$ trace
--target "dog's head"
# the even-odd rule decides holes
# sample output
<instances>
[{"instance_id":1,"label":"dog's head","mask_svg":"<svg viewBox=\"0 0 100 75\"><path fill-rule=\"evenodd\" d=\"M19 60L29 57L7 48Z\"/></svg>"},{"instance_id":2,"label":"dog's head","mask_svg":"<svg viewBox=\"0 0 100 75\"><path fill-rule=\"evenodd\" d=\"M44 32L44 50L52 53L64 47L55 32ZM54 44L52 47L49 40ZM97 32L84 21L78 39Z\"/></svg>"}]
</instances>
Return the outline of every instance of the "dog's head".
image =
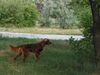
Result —
<instances>
[{"instance_id":1,"label":"dog's head","mask_svg":"<svg viewBox=\"0 0 100 75\"><path fill-rule=\"evenodd\" d=\"M48 45L52 44L49 39L43 39L43 42L45 42L45 45Z\"/></svg>"}]
</instances>

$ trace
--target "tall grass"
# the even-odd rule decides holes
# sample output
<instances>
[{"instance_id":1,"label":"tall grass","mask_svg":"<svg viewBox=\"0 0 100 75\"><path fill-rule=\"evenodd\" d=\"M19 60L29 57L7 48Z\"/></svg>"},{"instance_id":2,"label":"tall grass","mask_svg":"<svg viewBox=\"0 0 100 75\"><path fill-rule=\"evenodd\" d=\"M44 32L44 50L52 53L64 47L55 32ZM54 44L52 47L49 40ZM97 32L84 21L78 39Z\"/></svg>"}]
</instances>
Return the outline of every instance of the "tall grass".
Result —
<instances>
[{"instance_id":1,"label":"tall grass","mask_svg":"<svg viewBox=\"0 0 100 75\"><path fill-rule=\"evenodd\" d=\"M8 38L0 38L0 75L88 75L92 72L94 67L93 67L92 63L88 62L87 64L87 61L83 68L80 68L78 64L78 63L74 57L76 55L73 55L72 51L70 51L68 42L64 41L56 40L51 40L52 44L52 45L45 47L40 57L40 60L36 63L31 53L24 64L21 59L22 58L17 59L16 63L11 63L10 59L16 55L10 51L9 48L9 44L16 45L14 46L21 44L30 43L34 43L38 41L39 41L41 40L26 39L22 39L18 38L20 39Z\"/></svg>"}]
</instances>

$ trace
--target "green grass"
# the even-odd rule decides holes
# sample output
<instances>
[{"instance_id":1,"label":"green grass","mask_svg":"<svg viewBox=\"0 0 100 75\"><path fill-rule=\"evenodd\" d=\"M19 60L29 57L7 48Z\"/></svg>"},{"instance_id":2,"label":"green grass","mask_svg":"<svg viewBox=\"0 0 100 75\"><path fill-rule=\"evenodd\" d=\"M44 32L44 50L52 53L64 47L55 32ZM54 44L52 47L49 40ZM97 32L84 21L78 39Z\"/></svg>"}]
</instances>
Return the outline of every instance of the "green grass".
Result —
<instances>
[{"instance_id":1,"label":"green grass","mask_svg":"<svg viewBox=\"0 0 100 75\"><path fill-rule=\"evenodd\" d=\"M89 64L87 63L84 68L80 68L79 69L78 64L74 58L73 54L72 53L69 49L68 47L68 43L65 41L55 40L51 40L51 41L53 44L49 46L45 47L40 57L40 60L36 63L34 59L33 58L32 54L31 53L24 64L21 59L22 58L17 59L16 62L17 63L11 63L11 61L10 61L13 56L15 56L13 52L10 51L9 46L10 44L15 45L23 44L27 43L31 43L36 42L41 40L35 40L37 39L32 40L26 39L17 38L19 39L9 38L0 38L0 75L88 75L93 71L93 67L89 62Z\"/></svg>"},{"instance_id":2,"label":"green grass","mask_svg":"<svg viewBox=\"0 0 100 75\"><path fill-rule=\"evenodd\" d=\"M35 27L27 28L29 27L23 28L14 28L16 27L10 28L4 28L0 27L0 31L4 31L13 32L28 33L41 34L75 34L79 35L82 34L81 30L77 28L78 29L67 29L53 28L43 28Z\"/></svg>"}]
</instances>

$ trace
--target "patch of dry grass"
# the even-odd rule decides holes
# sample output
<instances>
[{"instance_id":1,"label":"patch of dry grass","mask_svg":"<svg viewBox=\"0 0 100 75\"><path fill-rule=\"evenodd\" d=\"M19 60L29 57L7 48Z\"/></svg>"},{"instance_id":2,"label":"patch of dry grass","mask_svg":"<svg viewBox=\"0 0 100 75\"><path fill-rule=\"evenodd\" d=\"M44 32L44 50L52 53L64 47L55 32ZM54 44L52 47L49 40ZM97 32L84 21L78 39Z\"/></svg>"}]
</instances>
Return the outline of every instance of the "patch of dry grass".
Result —
<instances>
[{"instance_id":1,"label":"patch of dry grass","mask_svg":"<svg viewBox=\"0 0 100 75\"><path fill-rule=\"evenodd\" d=\"M24 33L28 33L41 34L74 34L72 35L76 34L78 35L82 34L81 30L79 29L66 29L52 28L42 28L36 27L32 27L30 28L0 28L0 32L1 31L5 32L3 31L14 32Z\"/></svg>"}]
</instances>

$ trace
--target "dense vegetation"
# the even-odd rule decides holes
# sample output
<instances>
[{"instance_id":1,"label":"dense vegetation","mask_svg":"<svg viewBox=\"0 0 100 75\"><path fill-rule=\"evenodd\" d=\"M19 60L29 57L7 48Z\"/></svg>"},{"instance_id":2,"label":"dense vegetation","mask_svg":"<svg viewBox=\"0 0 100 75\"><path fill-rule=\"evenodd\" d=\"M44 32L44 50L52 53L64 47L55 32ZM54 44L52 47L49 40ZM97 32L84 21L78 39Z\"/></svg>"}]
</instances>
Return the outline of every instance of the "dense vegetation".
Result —
<instances>
[{"instance_id":1,"label":"dense vegetation","mask_svg":"<svg viewBox=\"0 0 100 75\"><path fill-rule=\"evenodd\" d=\"M24 27L29 26L27 27L34 26L36 21L38 18L38 12L35 6L31 0L0 0L0 26L5 27L10 27L14 26L19 27Z\"/></svg>"},{"instance_id":2,"label":"dense vegetation","mask_svg":"<svg viewBox=\"0 0 100 75\"><path fill-rule=\"evenodd\" d=\"M91 22L92 24L91 17L91 11L90 9L88 0L80 0L82 1L74 0L56 0L58 1L54 0L14 0L16 1L10 0L0 0L0 26L7 27L13 27L11 26L20 27L27 27L39 25L41 26L50 27L50 26L64 28L71 28L71 27L79 25L79 27L82 27L84 31L83 33L87 36L89 31L90 34L91 24L92 26Z\"/></svg>"},{"instance_id":3,"label":"dense vegetation","mask_svg":"<svg viewBox=\"0 0 100 75\"><path fill-rule=\"evenodd\" d=\"M62 28L69 28L74 25L77 25L77 19L75 15L73 14L74 12L71 8L69 4L70 4L71 0L47 0L49 1L45 0L44 0L42 4L44 5L42 10L41 11L41 15L42 19L41 20L42 26L46 26L55 25L60 26Z\"/></svg>"},{"instance_id":4,"label":"dense vegetation","mask_svg":"<svg viewBox=\"0 0 100 75\"><path fill-rule=\"evenodd\" d=\"M82 31L85 38L79 41L75 40L72 38L70 40L70 47L71 45L70 49L73 50L73 53L76 54L76 58L77 60L81 65L82 66L83 66L85 61L86 61L90 62L95 63L95 52L93 44L93 40L92 29L93 25L92 27L93 23L92 25L92 15L90 7L89 2L88 0L80 0L82 1L78 0L75 0L71 2L71 4L73 8L73 10L76 12L73 14L77 15L77 17L80 23L79 22L80 25L78 26L83 28L83 31Z\"/></svg>"},{"instance_id":5,"label":"dense vegetation","mask_svg":"<svg viewBox=\"0 0 100 75\"><path fill-rule=\"evenodd\" d=\"M71 9L70 4L71 1L69 0L47 0L49 1L45 0L14 0L16 1L10 0L0 0L0 26L7 27L13 27L11 26L19 27L23 27L21 26L25 27L28 26L26 27L34 26L38 24L41 26L51 27L49 26L64 28L69 28L78 24L78 21L76 17L73 13L74 13L73 9ZM41 9L41 12L37 11ZM38 6L41 5L43 6Z\"/></svg>"},{"instance_id":6,"label":"dense vegetation","mask_svg":"<svg viewBox=\"0 0 100 75\"><path fill-rule=\"evenodd\" d=\"M80 23L79 22L79 27L82 27L83 29L83 33L85 37L90 39L91 38L91 34L92 30L91 31L92 27L92 15L89 2L88 0L84 0L78 1L80 0L73 0L75 1L71 1L73 2L71 3L73 8L75 12L75 15L77 15L78 19Z\"/></svg>"}]
</instances>

